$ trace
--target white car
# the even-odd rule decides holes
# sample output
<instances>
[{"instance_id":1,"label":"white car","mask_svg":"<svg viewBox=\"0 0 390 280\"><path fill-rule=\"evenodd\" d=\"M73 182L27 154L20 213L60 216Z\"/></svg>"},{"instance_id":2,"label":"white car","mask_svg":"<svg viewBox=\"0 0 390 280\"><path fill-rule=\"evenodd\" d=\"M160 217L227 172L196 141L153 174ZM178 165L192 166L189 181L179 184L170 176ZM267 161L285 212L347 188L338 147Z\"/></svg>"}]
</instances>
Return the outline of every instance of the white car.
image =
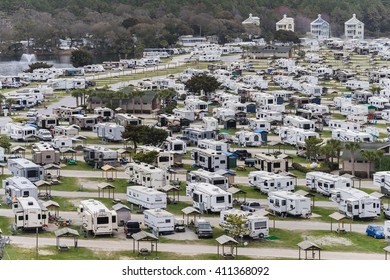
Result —
<instances>
[{"instance_id":1,"label":"white car","mask_svg":"<svg viewBox=\"0 0 390 280\"><path fill-rule=\"evenodd\" d=\"M51 141L52 139L52 135L50 131L46 129L40 129L39 131L38 129L37 136L36 134L37 138L38 138L42 141Z\"/></svg>"}]
</instances>

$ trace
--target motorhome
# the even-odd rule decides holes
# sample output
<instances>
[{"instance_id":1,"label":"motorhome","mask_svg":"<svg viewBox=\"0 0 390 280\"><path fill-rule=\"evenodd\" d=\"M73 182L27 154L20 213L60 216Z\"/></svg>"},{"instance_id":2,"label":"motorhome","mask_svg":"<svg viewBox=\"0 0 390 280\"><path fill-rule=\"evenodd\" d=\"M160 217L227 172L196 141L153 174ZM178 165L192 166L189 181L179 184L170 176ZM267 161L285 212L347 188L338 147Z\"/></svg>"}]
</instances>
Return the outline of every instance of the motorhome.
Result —
<instances>
[{"instance_id":1,"label":"motorhome","mask_svg":"<svg viewBox=\"0 0 390 280\"><path fill-rule=\"evenodd\" d=\"M117 151L105 147L97 146L86 146L83 151L83 155L84 161L90 165L94 166L94 168L100 168L105 165L110 165L116 168L119 164Z\"/></svg>"},{"instance_id":2,"label":"motorhome","mask_svg":"<svg viewBox=\"0 0 390 280\"><path fill-rule=\"evenodd\" d=\"M277 174L265 171L253 171L248 174L249 184L250 185L260 190L261 192L266 194L270 192L277 191L294 191L295 186L295 182L294 178L285 175Z\"/></svg>"},{"instance_id":3,"label":"motorhome","mask_svg":"<svg viewBox=\"0 0 390 280\"><path fill-rule=\"evenodd\" d=\"M279 131L279 135L283 143L295 146L300 148L304 148L306 145L306 139L315 138L320 138L318 133L313 131L290 127L282 126L284 127L280 127Z\"/></svg>"},{"instance_id":4,"label":"motorhome","mask_svg":"<svg viewBox=\"0 0 390 280\"><path fill-rule=\"evenodd\" d=\"M284 126L291 126L295 128L307 130L311 131L315 131L315 125L314 121L309 120L302 117L290 115L288 115L284 117L283 122Z\"/></svg>"},{"instance_id":5,"label":"motorhome","mask_svg":"<svg viewBox=\"0 0 390 280\"><path fill-rule=\"evenodd\" d=\"M143 186L128 186L127 189L127 201L132 204L138 205L141 208L152 209L159 208L163 209L167 207L167 194L163 192L156 190L156 189Z\"/></svg>"},{"instance_id":6,"label":"motorhome","mask_svg":"<svg viewBox=\"0 0 390 280\"><path fill-rule=\"evenodd\" d=\"M33 197L17 197L15 201L13 201L12 206L13 212L15 216L15 225L17 229L29 230L34 229L40 229L48 225L48 210Z\"/></svg>"},{"instance_id":7,"label":"motorhome","mask_svg":"<svg viewBox=\"0 0 390 280\"><path fill-rule=\"evenodd\" d=\"M164 170L167 170L174 165L174 153L167 151L157 147L144 145L142 145L137 147L137 152L141 152L145 153L150 152L157 152L157 155L153 164L154 166Z\"/></svg>"},{"instance_id":8,"label":"motorhome","mask_svg":"<svg viewBox=\"0 0 390 280\"><path fill-rule=\"evenodd\" d=\"M198 141L198 148L214 150L215 151L228 152L229 147L228 143L223 142L212 139L203 139Z\"/></svg>"},{"instance_id":9,"label":"motorhome","mask_svg":"<svg viewBox=\"0 0 390 280\"><path fill-rule=\"evenodd\" d=\"M212 172L217 170L224 169L228 169L228 159L226 154L222 152L218 152L210 149L205 149L195 148L191 150L191 159L193 159L195 164L199 167Z\"/></svg>"},{"instance_id":10,"label":"motorhome","mask_svg":"<svg viewBox=\"0 0 390 280\"><path fill-rule=\"evenodd\" d=\"M373 174L373 184L381 189L381 193L387 196L390 196L390 171L380 171Z\"/></svg>"},{"instance_id":11,"label":"motorhome","mask_svg":"<svg viewBox=\"0 0 390 280\"><path fill-rule=\"evenodd\" d=\"M345 85L347 89L356 90L368 90L370 86L370 83L367 81L353 80L353 79L351 80L347 80L345 84Z\"/></svg>"},{"instance_id":12,"label":"motorhome","mask_svg":"<svg viewBox=\"0 0 390 280\"><path fill-rule=\"evenodd\" d=\"M306 185L309 189L325 196L330 196L332 191L335 189L348 188L353 186L353 181L349 178L344 177L323 172L313 171L315 172L308 172L306 175Z\"/></svg>"},{"instance_id":13,"label":"motorhome","mask_svg":"<svg viewBox=\"0 0 390 280\"><path fill-rule=\"evenodd\" d=\"M101 202L97 200L91 199L86 200L81 200L77 210L78 214L81 219L82 226L85 231L90 232L95 236L100 235L112 235L114 231L118 230L117 214L115 210L110 210Z\"/></svg>"},{"instance_id":14,"label":"motorhome","mask_svg":"<svg viewBox=\"0 0 390 280\"><path fill-rule=\"evenodd\" d=\"M11 204L14 201L19 197L32 197L36 199L38 199L38 190L36 186L30 181L27 179L23 177L8 177L8 178L2 180L2 186L5 192L5 199L7 204Z\"/></svg>"},{"instance_id":15,"label":"motorhome","mask_svg":"<svg viewBox=\"0 0 390 280\"><path fill-rule=\"evenodd\" d=\"M162 147L164 150L178 154L186 154L187 150L187 146L186 142L180 139L170 137L166 137L168 138L163 142Z\"/></svg>"},{"instance_id":16,"label":"motorhome","mask_svg":"<svg viewBox=\"0 0 390 280\"><path fill-rule=\"evenodd\" d=\"M204 183L208 183L216 186L224 190L228 190L228 178L225 176L218 174L214 172L210 172L202 169L197 169L199 170L194 170L187 173L186 178L187 184L192 183L200 183L198 182Z\"/></svg>"},{"instance_id":17,"label":"motorhome","mask_svg":"<svg viewBox=\"0 0 390 280\"><path fill-rule=\"evenodd\" d=\"M24 125L17 123L12 123L8 122L5 126L5 131L6 129L7 134L10 138L11 139L17 141L34 141L37 130L35 127L28 125Z\"/></svg>"},{"instance_id":18,"label":"motorhome","mask_svg":"<svg viewBox=\"0 0 390 280\"><path fill-rule=\"evenodd\" d=\"M144 225L153 231L157 236L161 234L172 234L174 231L175 218L173 214L165 210L161 209L149 209L144 211Z\"/></svg>"},{"instance_id":19,"label":"motorhome","mask_svg":"<svg viewBox=\"0 0 390 280\"><path fill-rule=\"evenodd\" d=\"M333 129L332 132L332 139L336 139L341 141L344 142L366 142L366 143L370 142L374 142L376 138L372 133L358 131L354 131L345 129Z\"/></svg>"},{"instance_id":20,"label":"motorhome","mask_svg":"<svg viewBox=\"0 0 390 280\"><path fill-rule=\"evenodd\" d=\"M125 127L122 126L114 123L98 123L93 126L93 132L97 133L98 138L102 139L104 141L111 141L116 142L124 140L123 139L121 134L125 131Z\"/></svg>"},{"instance_id":21,"label":"motorhome","mask_svg":"<svg viewBox=\"0 0 390 280\"><path fill-rule=\"evenodd\" d=\"M125 127L128 125L142 125L143 123L143 119L133 115L129 114L120 113L115 115L115 122L119 125L121 125Z\"/></svg>"},{"instance_id":22,"label":"motorhome","mask_svg":"<svg viewBox=\"0 0 390 280\"><path fill-rule=\"evenodd\" d=\"M33 145L32 146L32 161L35 163L40 165L55 164L59 165L60 163L60 153L59 151L54 149L50 144L46 143L38 143Z\"/></svg>"},{"instance_id":23,"label":"motorhome","mask_svg":"<svg viewBox=\"0 0 390 280\"><path fill-rule=\"evenodd\" d=\"M357 218L364 219L370 219L378 217L381 215L381 203L380 199L370 195L363 191L358 189L352 188L337 188L332 191L331 196L332 201L338 203L338 209L348 217L353 219Z\"/></svg>"},{"instance_id":24,"label":"motorhome","mask_svg":"<svg viewBox=\"0 0 390 280\"><path fill-rule=\"evenodd\" d=\"M278 214L283 216L288 215L295 216L299 216L307 218L311 215L311 199L302 195L298 194L288 191L273 191L268 194L268 209L274 213L274 214Z\"/></svg>"},{"instance_id":25,"label":"motorhome","mask_svg":"<svg viewBox=\"0 0 390 280\"><path fill-rule=\"evenodd\" d=\"M73 115L69 117L69 124L72 125L76 125L82 129L85 129L92 130L94 126L98 123L98 119L101 118L97 115L86 115L76 114L78 115Z\"/></svg>"},{"instance_id":26,"label":"motorhome","mask_svg":"<svg viewBox=\"0 0 390 280\"><path fill-rule=\"evenodd\" d=\"M36 164L29 160L22 158L9 158L8 161L8 168L10 172L11 172L13 176L24 177L31 181L31 182L35 182L44 179L44 172L43 167Z\"/></svg>"},{"instance_id":27,"label":"motorhome","mask_svg":"<svg viewBox=\"0 0 390 280\"><path fill-rule=\"evenodd\" d=\"M167 185L167 181L169 180L169 176L167 175L166 171L149 164L136 162L131 162L126 165L125 172L129 177L129 181L133 183L141 185L146 187L150 187L154 188L158 190L161 189Z\"/></svg>"},{"instance_id":28,"label":"motorhome","mask_svg":"<svg viewBox=\"0 0 390 280\"><path fill-rule=\"evenodd\" d=\"M165 114L161 114L157 116L157 126L160 127L166 127L171 130L177 132L179 132L181 129L181 119L173 115Z\"/></svg>"},{"instance_id":29,"label":"motorhome","mask_svg":"<svg viewBox=\"0 0 390 280\"><path fill-rule=\"evenodd\" d=\"M71 125L69 126L55 126L54 129L54 136L74 137L78 136L79 134L79 129L77 126Z\"/></svg>"},{"instance_id":30,"label":"motorhome","mask_svg":"<svg viewBox=\"0 0 390 280\"><path fill-rule=\"evenodd\" d=\"M114 119L115 113L114 114L114 110L111 109L106 107L98 107L94 108L94 114L100 116L104 121L108 121Z\"/></svg>"},{"instance_id":31,"label":"motorhome","mask_svg":"<svg viewBox=\"0 0 390 280\"><path fill-rule=\"evenodd\" d=\"M229 215L241 217L245 223L245 230L243 235L254 239L263 239L269 236L269 218L261 215L255 212L254 213L246 212L241 210L235 209L229 209L221 211L220 216L220 225L224 228L228 229L230 225L229 220Z\"/></svg>"},{"instance_id":32,"label":"motorhome","mask_svg":"<svg viewBox=\"0 0 390 280\"><path fill-rule=\"evenodd\" d=\"M207 183L188 183L186 189L186 195L192 197L193 203L193 207L200 210L202 213L207 212L219 212L225 209L229 209L233 207L232 200L232 194L214 185Z\"/></svg>"},{"instance_id":33,"label":"motorhome","mask_svg":"<svg viewBox=\"0 0 390 280\"><path fill-rule=\"evenodd\" d=\"M261 153L257 153L259 154L255 154L255 159L254 166L257 170L270 172L275 173L284 172L288 172L288 162L285 158L280 155L277 156L269 154Z\"/></svg>"}]
</instances>

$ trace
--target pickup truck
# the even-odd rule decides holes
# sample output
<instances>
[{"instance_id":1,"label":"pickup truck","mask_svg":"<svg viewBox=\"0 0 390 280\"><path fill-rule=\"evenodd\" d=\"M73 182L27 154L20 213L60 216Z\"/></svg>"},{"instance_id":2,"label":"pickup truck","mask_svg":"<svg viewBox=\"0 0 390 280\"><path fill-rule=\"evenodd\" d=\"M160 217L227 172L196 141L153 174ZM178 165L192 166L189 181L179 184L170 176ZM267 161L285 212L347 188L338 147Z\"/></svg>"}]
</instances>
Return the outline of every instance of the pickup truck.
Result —
<instances>
[{"instance_id":1,"label":"pickup truck","mask_svg":"<svg viewBox=\"0 0 390 280\"><path fill-rule=\"evenodd\" d=\"M212 238L213 236L213 230L211 226L209 221L202 219L198 219L195 223L195 232L198 236L198 238L202 238L203 237L208 238Z\"/></svg>"}]
</instances>

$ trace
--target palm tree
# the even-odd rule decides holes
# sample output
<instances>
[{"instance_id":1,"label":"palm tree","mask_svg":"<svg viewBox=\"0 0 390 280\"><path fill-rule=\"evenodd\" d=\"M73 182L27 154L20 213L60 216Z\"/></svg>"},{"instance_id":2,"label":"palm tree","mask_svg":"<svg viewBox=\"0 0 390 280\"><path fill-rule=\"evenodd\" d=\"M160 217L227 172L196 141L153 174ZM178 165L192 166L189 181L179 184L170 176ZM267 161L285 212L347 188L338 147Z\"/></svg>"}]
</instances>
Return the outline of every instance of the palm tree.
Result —
<instances>
[{"instance_id":1,"label":"palm tree","mask_svg":"<svg viewBox=\"0 0 390 280\"><path fill-rule=\"evenodd\" d=\"M5 96L2 94L0 94L0 116L3 115L3 101L5 100Z\"/></svg>"},{"instance_id":2,"label":"palm tree","mask_svg":"<svg viewBox=\"0 0 390 280\"><path fill-rule=\"evenodd\" d=\"M376 150L365 150L364 152L363 150L362 156L364 159L368 161L368 165L367 174L368 178L371 178L371 166L372 162L373 162L379 158L379 156Z\"/></svg>"},{"instance_id":3,"label":"palm tree","mask_svg":"<svg viewBox=\"0 0 390 280\"><path fill-rule=\"evenodd\" d=\"M330 161L329 160L332 155L332 149L330 145L326 144L327 145L322 146L319 151L319 154L323 155L325 158L325 164L329 166Z\"/></svg>"},{"instance_id":4,"label":"palm tree","mask_svg":"<svg viewBox=\"0 0 390 280\"><path fill-rule=\"evenodd\" d=\"M332 168L333 170L333 158L336 157L337 159L337 169L339 169L340 159L341 155L341 151L343 147L343 145L341 141L336 139L331 139L327 141L327 146L328 144L331 148L332 152L331 156Z\"/></svg>"},{"instance_id":5,"label":"palm tree","mask_svg":"<svg viewBox=\"0 0 390 280\"><path fill-rule=\"evenodd\" d=\"M355 176L355 160L356 152L359 148L360 150L360 143L356 142L347 142L345 145L345 149L351 152L352 170L352 176Z\"/></svg>"},{"instance_id":6,"label":"palm tree","mask_svg":"<svg viewBox=\"0 0 390 280\"><path fill-rule=\"evenodd\" d=\"M71 92L71 96L76 98L76 107L80 106L79 105L79 98L83 97L82 96L82 92L80 92L84 89L76 89L78 90L74 90Z\"/></svg>"}]
</instances>

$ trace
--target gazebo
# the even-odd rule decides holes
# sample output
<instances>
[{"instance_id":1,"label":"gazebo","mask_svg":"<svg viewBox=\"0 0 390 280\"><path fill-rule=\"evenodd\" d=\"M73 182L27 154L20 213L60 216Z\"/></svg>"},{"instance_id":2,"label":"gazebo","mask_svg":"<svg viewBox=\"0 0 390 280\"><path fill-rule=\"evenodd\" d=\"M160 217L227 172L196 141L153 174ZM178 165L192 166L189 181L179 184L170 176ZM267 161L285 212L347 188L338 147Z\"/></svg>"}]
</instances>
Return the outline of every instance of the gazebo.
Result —
<instances>
[{"instance_id":1,"label":"gazebo","mask_svg":"<svg viewBox=\"0 0 390 280\"><path fill-rule=\"evenodd\" d=\"M117 152L121 159L126 160L127 160L126 155L131 155L131 154L128 150L124 149L118 149Z\"/></svg>"},{"instance_id":2,"label":"gazebo","mask_svg":"<svg viewBox=\"0 0 390 280\"><path fill-rule=\"evenodd\" d=\"M388 258L388 254L390 253L390 246L386 246L388 247L383 248L385 252L385 260L389 259Z\"/></svg>"},{"instance_id":3,"label":"gazebo","mask_svg":"<svg viewBox=\"0 0 390 280\"><path fill-rule=\"evenodd\" d=\"M221 237L216 238L217 243L217 254L218 256L222 256L224 258L232 258L237 257L238 253L238 241L237 241L231 237L226 235L219 236ZM225 249L225 246L229 247L231 249L226 252ZM219 250L220 245L222 247L222 251L220 253L220 248Z\"/></svg>"},{"instance_id":4,"label":"gazebo","mask_svg":"<svg viewBox=\"0 0 390 280\"><path fill-rule=\"evenodd\" d=\"M51 183L44 180L40 180L34 183L35 185L38 189L38 196L40 197L44 197L46 198L51 197ZM44 189L45 189L45 193L43 194L41 194L41 190Z\"/></svg>"},{"instance_id":5,"label":"gazebo","mask_svg":"<svg viewBox=\"0 0 390 280\"><path fill-rule=\"evenodd\" d=\"M110 165L107 164L101 167L102 171L102 177L106 179L108 181L112 181L117 178L117 169L114 167ZM111 172L111 177L109 176L109 172Z\"/></svg>"},{"instance_id":6,"label":"gazebo","mask_svg":"<svg viewBox=\"0 0 390 280\"><path fill-rule=\"evenodd\" d=\"M61 157L61 159L60 160L65 163L69 163L70 160L76 160L76 155L77 151L71 148L61 148L59 149Z\"/></svg>"},{"instance_id":7,"label":"gazebo","mask_svg":"<svg viewBox=\"0 0 390 280\"><path fill-rule=\"evenodd\" d=\"M159 190L167 194L167 201L172 203L176 203L179 202L180 198L180 187L178 186L167 185L160 189ZM172 193L172 198L169 197L169 194Z\"/></svg>"},{"instance_id":8,"label":"gazebo","mask_svg":"<svg viewBox=\"0 0 390 280\"><path fill-rule=\"evenodd\" d=\"M102 182L97 185L98 187L98 195L99 199L101 197L100 194L102 194L102 198L104 198L105 189L106 190L108 190L108 198L111 198L111 192L112 194L112 199L114 199L115 186L114 186L111 184L103 182Z\"/></svg>"},{"instance_id":9,"label":"gazebo","mask_svg":"<svg viewBox=\"0 0 390 280\"><path fill-rule=\"evenodd\" d=\"M60 174L61 167L59 165L53 164L46 164L48 165L44 165L43 167L45 175L45 178L49 179L47 180L59 179L61 175ZM54 175L48 172L52 170L56 172L56 176L52 176Z\"/></svg>"},{"instance_id":10,"label":"gazebo","mask_svg":"<svg viewBox=\"0 0 390 280\"><path fill-rule=\"evenodd\" d=\"M183 219L184 219L186 215L187 225L189 225L190 223L189 222L189 218L192 214L193 216L193 221L192 219L190 224L195 223L197 216L199 219L201 212L193 207L189 206L189 207L184 208L181 210L183 214Z\"/></svg>"},{"instance_id":11,"label":"gazebo","mask_svg":"<svg viewBox=\"0 0 390 280\"><path fill-rule=\"evenodd\" d=\"M144 231L140 231L140 232L132 234L133 242L133 253L135 253L136 248L135 244L137 241L137 250L139 255L148 255L154 252L157 256L157 247L158 237L150 233ZM144 242L150 242L150 250L144 247L140 249L139 244L139 243L143 241Z\"/></svg>"},{"instance_id":12,"label":"gazebo","mask_svg":"<svg viewBox=\"0 0 390 280\"><path fill-rule=\"evenodd\" d=\"M322 259L320 257L321 248L313 242L306 240L297 244L299 249L299 261L301 258L301 251L302 249L305 253L305 260L312 259L316 259L315 254L316 251L318 251L318 260ZM311 251L312 253L311 258L308 258L308 251Z\"/></svg>"},{"instance_id":13,"label":"gazebo","mask_svg":"<svg viewBox=\"0 0 390 280\"><path fill-rule=\"evenodd\" d=\"M56 241L56 245L58 249L58 250L62 251L63 250L69 250L69 246L65 244L61 244L60 242L60 238L63 237L73 237L74 243L74 248L77 248L78 246L78 239L79 235L78 231L75 230L67 227L65 227L55 231Z\"/></svg>"},{"instance_id":14,"label":"gazebo","mask_svg":"<svg viewBox=\"0 0 390 280\"><path fill-rule=\"evenodd\" d=\"M21 152L23 159L25 156L26 148L19 146L14 146L16 147L12 147L11 146L10 153L15 155L16 154L20 154Z\"/></svg>"},{"instance_id":15,"label":"gazebo","mask_svg":"<svg viewBox=\"0 0 390 280\"><path fill-rule=\"evenodd\" d=\"M46 201L41 204L48 209L49 222L52 221L56 220L59 216L60 218L59 211L60 206L57 202L50 200ZM54 212L54 214L50 213L53 212Z\"/></svg>"},{"instance_id":16,"label":"gazebo","mask_svg":"<svg viewBox=\"0 0 390 280\"><path fill-rule=\"evenodd\" d=\"M348 219L348 217L338 212L335 212L329 215L329 216L331 219L331 227L330 229L332 232L333 228L333 220L335 220L338 224L338 226L336 230L337 233L345 233L346 231L344 227L344 220ZM350 233L352 230L352 223L350 219Z\"/></svg>"},{"instance_id":17,"label":"gazebo","mask_svg":"<svg viewBox=\"0 0 390 280\"><path fill-rule=\"evenodd\" d=\"M233 201L239 202L240 195L243 195L244 199L243 202L247 201L246 200L246 192L238 188L234 187L231 187L227 189L227 192L231 193L233 198Z\"/></svg>"}]
</instances>

